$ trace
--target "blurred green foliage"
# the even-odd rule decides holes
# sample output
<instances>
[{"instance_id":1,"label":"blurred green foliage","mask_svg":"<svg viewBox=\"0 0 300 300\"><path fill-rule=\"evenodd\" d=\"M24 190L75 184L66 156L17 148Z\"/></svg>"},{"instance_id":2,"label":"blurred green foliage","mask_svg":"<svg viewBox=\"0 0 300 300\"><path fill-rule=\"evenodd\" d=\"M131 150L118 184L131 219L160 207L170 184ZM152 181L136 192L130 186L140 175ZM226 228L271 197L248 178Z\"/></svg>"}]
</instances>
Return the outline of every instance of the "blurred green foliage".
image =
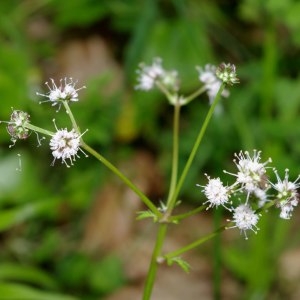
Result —
<instances>
[{"instance_id":1,"label":"blurred green foliage","mask_svg":"<svg viewBox=\"0 0 300 300\"><path fill-rule=\"evenodd\" d=\"M40 100L34 93L43 89L44 76L51 74L51 63L62 45L73 37L84 38L94 35L102 36L111 47L113 56L120 66L126 78L124 84L108 96L105 92L107 83L115 81L111 74L99 74L88 79L81 101L71 107L82 129L89 128L85 140L115 163L143 148L152 149L166 178L170 172L170 162L172 110L160 93L134 91L136 66L142 61L150 63L155 56L162 56L165 68L178 70L182 80L182 93L189 93L199 85L195 66L226 61L236 64L241 83L230 90L230 98L224 100L221 112L215 115L183 189L182 198L195 204L199 203L199 190L194 188L196 182L205 182L203 173L208 172L213 176L220 176L223 169L231 170L233 153L240 150L262 149L265 158L271 156L281 175L288 167L292 178L297 176L300 159L300 129L298 118L300 103L299 55L300 39L300 3L295 0L282 1L278 0L207 1L185 0L101 0L75 0L71 1L49 0L0 1L0 120L8 120L12 108L28 111L31 115L33 124L53 130L53 114L59 126L67 126L67 120L46 104L36 105ZM112 291L124 283L123 271L117 257L104 257L95 263L94 259L76 249L82 235L84 220L97 191L111 175L91 158L78 160L73 168L68 169L58 164L50 166L52 158L45 141L38 149L34 134L26 141L18 141L14 148L7 148L11 143L2 123L0 133L0 230L1 234L0 267L0 295L10 300L21 296L30 299L95 299ZM271 215L265 218L273 224L272 228L262 224L259 234L240 245L234 245L224 255L224 264L247 285L245 295L246 299L264 299L276 277L274 263L287 240L289 226ZM204 95L182 110L181 146L180 167L184 165L207 110L208 98ZM37 19L47 26L38 35L31 34L30 28ZM18 152L22 158L22 172L15 171L18 166ZM294 240L299 242L299 235L294 235Z\"/></svg>"}]
</instances>

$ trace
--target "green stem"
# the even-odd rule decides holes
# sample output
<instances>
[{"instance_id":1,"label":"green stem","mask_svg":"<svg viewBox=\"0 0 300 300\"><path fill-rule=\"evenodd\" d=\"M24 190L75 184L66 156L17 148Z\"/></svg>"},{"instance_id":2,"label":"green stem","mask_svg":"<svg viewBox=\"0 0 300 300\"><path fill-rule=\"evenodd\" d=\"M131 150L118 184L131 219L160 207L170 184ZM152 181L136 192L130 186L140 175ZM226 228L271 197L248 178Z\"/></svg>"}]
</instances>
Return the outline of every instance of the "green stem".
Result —
<instances>
[{"instance_id":1,"label":"green stem","mask_svg":"<svg viewBox=\"0 0 300 300\"><path fill-rule=\"evenodd\" d=\"M117 176L131 189L137 194L144 203L157 217L161 217L162 214L159 211L149 198L135 185L122 173L111 163L100 154L88 145L81 138L81 147L86 150L86 151L92 155L102 163L109 169ZM80 130L79 127L76 122L72 112L69 106L67 101L63 101L63 104L75 130L80 134Z\"/></svg>"},{"instance_id":2,"label":"green stem","mask_svg":"<svg viewBox=\"0 0 300 300\"><path fill-rule=\"evenodd\" d=\"M207 208L205 207L207 206L203 205L201 206L196 208L186 213L181 214L179 215L175 215L169 218L169 221L172 223L178 223L178 221L179 221L186 218L191 216L197 214Z\"/></svg>"},{"instance_id":3,"label":"green stem","mask_svg":"<svg viewBox=\"0 0 300 300\"><path fill-rule=\"evenodd\" d=\"M170 215L175 204L180 191L190 168L203 137L216 106L221 98L221 94L225 86L223 82L209 110L202 126L200 130L196 140L184 169L181 176L179 180L174 194L169 204L168 209L168 214Z\"/></svg>"},{"instance_id":4,"label":"green stem","mask_svg":"<svg viewBox=\"0 0 300 300\"><path fill-rule=\"evenodd\" d=\"M158 262L157 260L160 255L161 255L161 251L166 234L167 228L167 224L162 222L159 226L155 245L152 255L150 264L145 284L143 296L143 300L149 300L151 297L155 279L158 266Z\"/></svg>"},{"instance_id":5,"label":"green stem","mask_svg":"<svg viewBox=\"0 0 300 300\"><path fill-rule=\"evenodd\" d=\"M173 131L173 149L172 166L172 170L170 186L167 203L167 207L168 207L175 191L177 181L178 171L178 162L179 134L179 130L180 110L180 104L177 102L174 107Z\"/></svg>"},{"instance_id":6,"label":"green stem","mask_svg":"<svg viewBox=\"0 0 300 300\"><path fill-rule=\"evenodd\" d=\"M25 127L29 129L40 133L43 134L51 136L55 135L54 134L54 133L50 131L44 129L36 126L29 123L27 123L26 122Z\"/></svg>"},{"instance_id":7,"label":"green stem","mask_svg":"<svg viewBox=\"0 0 300 300\"><path fill-rule=\"evenodd\" d=\"M66 110L66 112L69 117L71 121L72 125L76 132L80 134L80 130L79 127L76 122L72 112L69 106L67 101L62 101L63 104Z\"/></svg>"},{"instance_id":8,"label":"green stem","mask_svg":"<svg viewBox=\"0 0 300 300\"><path fill-rule=\"evenodd\" d=\"M154 214L160 218L162 214L161 213L146 195L141 191L122 173L112 164L100 154L88 145L82 140L81 141L81 147L101 162L117 176L131 189L139 196L144 203Z\"/></svg>"},{"instance_id":9,"label":"green stem","mask_svg":"<svg viewBox=\"0 0 300 300\"><path fill-rule=\"evenodd\" d=\"M187 104L193 100L201 94L205 92L206 90L206 86L203 86L197 90L189 96L185 98L185 102L183 103Z\"/></svg>"},{"instance_id":10,"label":"green stem","mask_svg":"<svg viewBox=\"0 0 300 300\"><path fill-rule=\"evenodd\" d=\"M161 91L166 96L170 103L174 104L174 102L178 102L178 96L179 95L175 94L174 95L169 92L168 89L164 88L166 87L158 81L156 81L156 84L157 86Z\"/></svg>"},{"instance_id":11,"label":"green stem","mask_svg":"<svg viewBox=\"0 0 300 300\"><path fill-rule=\"evenodd\" d=\"M214 240L213 243L213 258L214 256L213 265L213 286L214 300L216 300L220 299L220 295L221 275L221 239L220 235L217 235ZM214 228L219 228L221 223L222 211L222 209L216 209L213 214L214 218Z\"/></svg>"},{"instance_id":12,"label":"green stem","mask_svg":"<svg viewBox=\"0 0 300 300\"><path fill-rule=\"evenodd\" d=\"M197 247L207 241L213 238L218 234L223 231L227 228L227 226L223 226L216 230L212 233L202 238L197 240L192 243L185 246L177 250L164 255L165 260L169 260L180 255Z\"/></svg>"}]
</instances>

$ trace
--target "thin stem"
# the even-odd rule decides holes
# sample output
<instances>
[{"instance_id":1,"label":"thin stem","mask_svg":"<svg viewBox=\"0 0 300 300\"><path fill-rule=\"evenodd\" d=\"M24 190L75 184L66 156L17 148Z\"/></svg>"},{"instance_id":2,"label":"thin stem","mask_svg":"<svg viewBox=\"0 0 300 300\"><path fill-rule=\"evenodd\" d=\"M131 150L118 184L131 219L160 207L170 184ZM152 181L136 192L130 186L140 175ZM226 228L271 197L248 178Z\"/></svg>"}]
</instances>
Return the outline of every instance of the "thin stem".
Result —
<instances>
[{"instance_id":1,"label":"thin stem","mask_svg":"<svg viewBox=\"0 0 300 300\"><path fill-rule=\"evenodd\" d=\"M223 82L209 110L202 126L200 130L196 140L184 169L181 176L179 180L174 194L170 202L170 204L168 208L168 214L171 214L171 212L175 204L180 191L190 168L203 137L216 106L221 98L221 94L225 86Z\"/></svg>"},{"instance_id":2,"label":"thin stem","mask_svg":"<svg viewBox=\"0 0 300 300\"><path fill-rule=\"evenodd\" d=\"M111 163L100 154L88 145L81 138L81 147L86 150L86 151L92 155L102 163L116 175L131 189L137 194L144 203L157 217L161 217L162 214L159 211L149 198L135 185L122 173ZM63 101L63 104L70 119L75 130L80 134L80 130L79 127L76 122L72 112L69 106L67 101Z\"/></svg>"},{"instance_id":3,"label":"thin stem","mask_svg":"<svg viewBox=\"0 0 300 300\"><path fill-rule=\"evenodd\" d=\"M66 112L70 119L72 123L73 127L76 131L76 132L80 134L80 130L79 127L76 122L72 112L69 106L67 101L62 101L63 104L66 110Z\"/></svg>"},{"instance_id":4,"label":"thin stem","mask_svg":"<svg viewBox=\"0 0 300 300\"><path fill-rule=\"evenodd\" d=\"M54 133L50 131L44 129L36 126L29 123L27 123L26 122L25 127L29 129L40 133L43 134L51 136L55 135L54 134Z\"/></svg>"},{"instance_id":5,"label":"thin stem","mask_svg":"<svg viewBox=\"0 0 300 300\"><path fill-rule=\"evenodd\" d=\"M169 221L172 223L176 223L181 220L191 216L197 214L207 208L205 207L207 206L203 205L201 206L196 208L186 213L181 214L179 215L175 215L169 218Z\"/></svg>"},{"instance_id":6,"label":"thin stem","mask_svg":"<svg viewBox=\"0 0 300 300\"><path fill-rule=\"evenodd\" d=\"M216 230L212 233L204 237L197 240L192 243L185 246L179 249L169 253L163 256L167 260L178 256L199 246L205 242L215 237L220 232L224 231L227 227L228 226L223 226Z\"/></svg>"},{"instance_id":7,"label":"thin stem","mask_svg":"<svg viewBox=\"0 0 300 300\"><path fill-rule=\"evenodd\" d=\"M156 216L161 217L161 213L146 195L135 185L122 173L112 164L100 154L88 145L82 140L81 141L81 147L97 159L102 163L116 175L131 189L139 196L144 203Z\"/></svg>"},{"instance_id":8,"label":"thin stem","mask_svg":"<svg viewBox=\"0 0 300 300\"><path fill-rule=\"evenodd\" d=\"M150 264L146 280L144 289L143 300L149 300L151 297L152 292L156 275L158 264L157 258L160 256L167 229L167 224L162 222L159 226L155 245L152 255Z\"/></svg>"},{"instance_id":9,"label":"thin stem","mask_svg":"<svg viewBox=\"0 0 300 300\"><path fill-rule=\"evenodd\" d=\"M177 100L177 102L174 107L173 131L173 145L172 170L170 186L167 203L167 207L168 207L175 191L176 186L177 182L178 170L178 161L179 135L179 131L180 111L180 105Z\"/></svg>"},{"instance_id":10,"label":"thin stem","mask_svg":"<svg viewBox=\"0 0 300 300\"><path fill-rule=\"evenodd\" d=\"M159 89L160 89L163 94L165 94L165 95L169 101L169 102L173 104L174 103L174 99L175 99L177 103L178 99L177 101L178 97L178 96L176 93L175 95L171 94L167 88L165 88L165 86L158 81L156 81L156 84Z\"/></svg>"},{"instance_id":11,"label":"thin stem","mask_svg":"<svg viewBox=\"0 0 300 300\"><path fill-rule=\"evenodd\" d=\"M198 96L206 91L206 87L205 85L203 86L190 95L191 96L186 97L184 103L187 104L193 100Z\"/></svg>"},{"instance_id":12,"label":"thin stem","mask_svg":"<svg viewBox=\"0 0 300 300\"><path fill-rule=\"evenodd\" d=\"M221 236L217 235L213 241L213 258L214 256L213 263L213 286L214 300L216 300L220 299L220 295L221 275ZM214 224L214 228L219 228L221 223L222 211L222 209L216 209L213 214Z\"/></svg>"}]
</instances>

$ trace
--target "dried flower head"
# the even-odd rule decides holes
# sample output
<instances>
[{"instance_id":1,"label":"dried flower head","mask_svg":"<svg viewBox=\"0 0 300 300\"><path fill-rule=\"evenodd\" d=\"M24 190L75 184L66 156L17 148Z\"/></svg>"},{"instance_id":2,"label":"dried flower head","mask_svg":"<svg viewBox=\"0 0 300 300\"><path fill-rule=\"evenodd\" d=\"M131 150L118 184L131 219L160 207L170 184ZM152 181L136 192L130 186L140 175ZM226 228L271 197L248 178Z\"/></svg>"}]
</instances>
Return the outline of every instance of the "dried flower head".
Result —
<instances>
[{"instance_id":1,"label":"dried flower head","mask_svg":"<svg viewBox=\"0 0 300 300\"><path fill-rule=\"evenodd\" d=\"M229 85L232 85L240 82L238 78L237 79L236 68L234 64L227 63L229 64L223 63L221 63L216 70L216 76L220 79L225 83Z\"/></svg>"},{"instance_id":2,"label":"dried flower head","mask_svg":"<svg viewBox=\"0 0 300 300\"><path fill-rule=\"evenodd\" d=\"M60 80L60 82L59 86L57 86L54 80L50 78L51 82L51 87L48 82L45 83L47 86L49 90L48 94L44 94L38 93L37 94L45 97L49 99L42 101L39 103L46 102L51 102L53 107L54 106L58 104L61 104L62 101L69 101L76 102L79 100L78 97L78 91L86 87L84 86L77 89L76 90L75 86L77 82L76 81L74 82L72 78L66 78Z\"/></svg>"},{"instance_id":3,"label":"dried flower head","mask_svg":"<svg viewBox=\"0 0 300 300\"><path fill-rule=\"evenodd\" d=\"M19 139L26 139L30 135L30 131L26 126L30 121L30 116L28 113L18 110L13 110L13 111L10 117L10 121L6 122L0 120L0 124L2 122L7 123L7 127L6 127L8 132L11 137L11 140L13 143L12 147L16 142Z\"/></svg>"}]
</instances>

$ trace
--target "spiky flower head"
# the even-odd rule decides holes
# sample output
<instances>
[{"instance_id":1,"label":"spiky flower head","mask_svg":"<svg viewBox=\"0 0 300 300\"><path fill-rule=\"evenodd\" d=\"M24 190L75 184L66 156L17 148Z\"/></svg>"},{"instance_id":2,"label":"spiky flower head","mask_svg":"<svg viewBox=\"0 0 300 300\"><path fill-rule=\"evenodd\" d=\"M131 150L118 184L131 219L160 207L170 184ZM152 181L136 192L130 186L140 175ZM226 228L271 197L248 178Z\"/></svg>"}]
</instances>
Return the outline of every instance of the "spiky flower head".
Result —
<instances>
[{"instance_id":1,"label":"spiky flower head","mask_svg":"<svg viewBox=\"0 0 300 300\"><path fill-rule=\"evenodd\" d=\"M299 195L297 190L300 186L300 185L299 181L300 177L299 175L296 180L292 182L293 181L289 181L289 171L287 168L285 171L285 175L283 181L279 176L277 170L273 169L276 176L277 182L276 184L271 183L272 187L277 191L277 205L281 210L280 217L284 219L290 219L293 211L296 206L298 205L299 199Z\"/></svg>"},{"instance_id":2,"label":"spiky flower head","mask_svg":"<svg viewBox=\"0 0 300 300\"><path fill-rule=\"evenodd\" d=\"M236 227L239 228L243 233L244 231L245 238L248 239L246 232L247 230L251 230L256 233L258 229L256 225L257 225L259 219L259 215L254 212L248 205L242 204L237 207L234 210L233 216L233 220L232 220L235 224L236 225L230 228Z\"/></svg>"},{"instance_id":3,"label":"spiky flower head","mask_svg":"<svg viewBox=\"0 0 300 300\"><path fill-rule=\"evenodd\" d=\"M223 184L220 179L221 178L215 178L211 179L210 177L206 175L208 181L207 185L203 186L201 186L206 197L208 200L203 204L209 203L209 206L206 208L208 209L215 206L217 207L221 205L227 209L231 210L225 205L229 203L229 199L231 195L230 192L230 188L223 185ZM199 186L201 185L196 185Z\"/></svg>"},{"instance_id":4,"label":"spiky flower head","mask_svg":"<svg viewBox=\"0 0 300 300\"><path fill-rule=\"evenodd\" d=\"M69 166L66 160L70 159L70 164L73 165L73 161L75 161L77 156L78 157L79 157L78 152L79 150L85 154L80 147L80 139L82 135L77 132L73 129L69 131L65 128L66 129L61 129L56 131L56 132L52 137L50 141L50 149L52 150L52 154L54 158L52 165L54 165L54 164L57 159L61 159L64 164L68 167L70 167Z\"/></svg>"},{"instance_id":5,"label":"spiky flower head","mask_svg":"<svg viewBox=\"0 0 300 300\"><path fill-rule=\"evenodd\" d=\"M237 79L236 68L234 64L227 63L229 64L223 63L222 63L217 67L216 72L216 76L223 82L229 85L232 85L240 82L238 78Z\"/></svg>"},{"instance_id":6,"label":"spiky flower head","mask_svg":"<svg viewBox=\"0 0 300 300\"><path fill-rule=\"evenodd\" d=\"M65 77L65 78L60 80L58 85L56 85L55 81L52 79L50 79L51 83L50 84L47 82L45 83L49 90L48 94L44 94L38 93L37 94L45 97L49 99L42 101L39 103L46 102L51 102L53 107L54 106L58 104L62 105L61 104L62 101L67 101L76 102L79 100L78 97L78 91L86 87L84 86L76 89L75 86L77 82L70 78Z\"/></svg>"},{"instance_id":7,"label":"spiky flower head","mask_svg":"<svg viewBox=\"0 0 300 300\"><path fill-rule=\"evenodd\" d=\"M249 152L247 151L244 152L240 151L239 154L235 154L236 160L235 158L234 162L238 170L237 174L232 173L225 171L224 172L228 174L232 175L236 177L236 181L235 186L240 186L240 190L242 191L244 190L247 194L247 201L250 194L251 193L259 192L255 190L263 190L268 188L266 170L266 165L271 162L270 158L266 161L264 163L260 162L261 158L261 152L254 150L253 153L253 157L251 157Z\"/></svg>"}]
</instances>

